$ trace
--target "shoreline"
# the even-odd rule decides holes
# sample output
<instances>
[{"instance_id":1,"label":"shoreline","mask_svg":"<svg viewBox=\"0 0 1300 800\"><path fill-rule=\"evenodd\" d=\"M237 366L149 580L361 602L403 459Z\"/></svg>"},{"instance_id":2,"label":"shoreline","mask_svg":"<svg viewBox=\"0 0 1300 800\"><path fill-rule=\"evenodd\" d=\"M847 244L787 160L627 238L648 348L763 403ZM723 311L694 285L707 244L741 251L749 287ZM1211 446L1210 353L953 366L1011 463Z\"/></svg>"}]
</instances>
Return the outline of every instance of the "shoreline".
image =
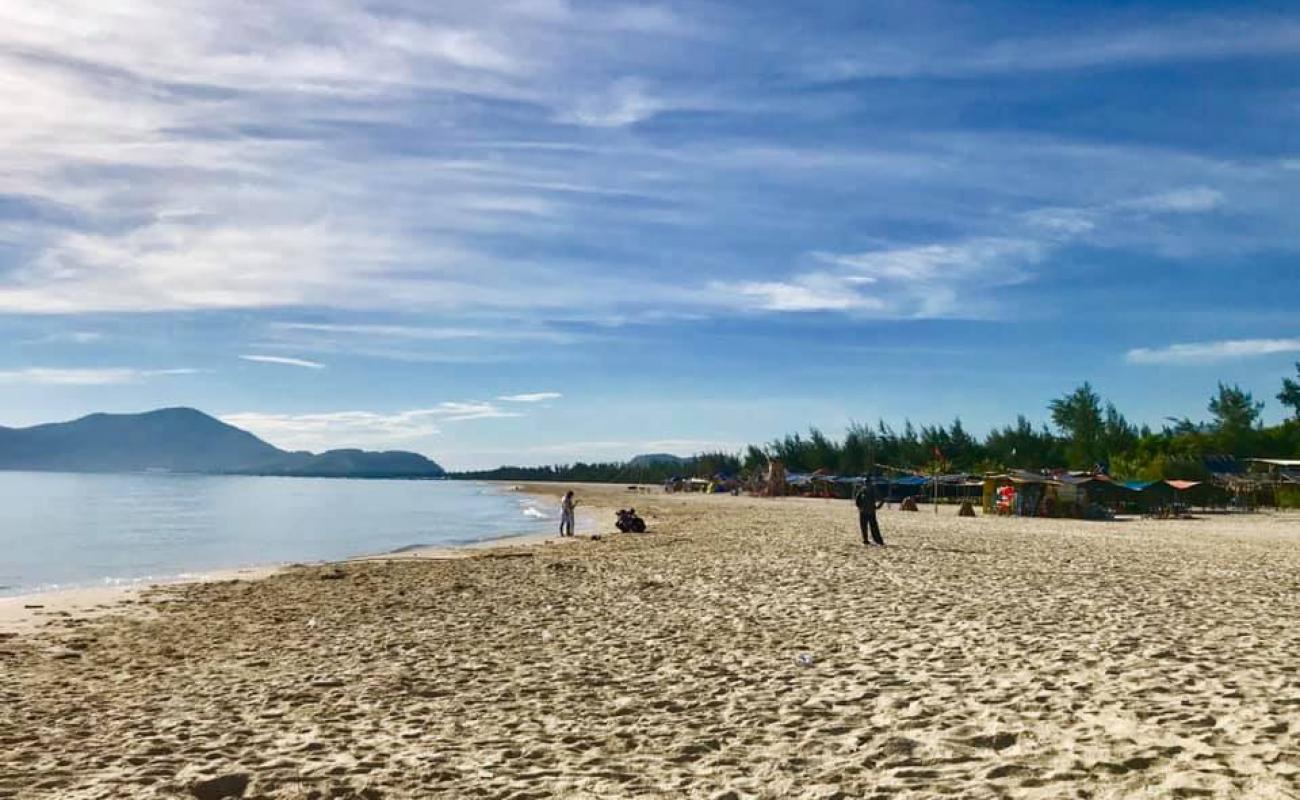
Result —
<instances>
[{"instance_id":1,"label":"shoreline","mask_svg":"<svg viewBox=\"0 0 1300 800\"><path fill-rule=\"evenodd\" d=\"M316 567L343 563L461 559L498 548L523 546L530 547L568 543L592 534L595 524L594 514L608 510L600 506L586 506L586 513L579 512L575 525L576 539L561 538L553 532L507 532L477 541L437 545L420 545L395 551L366 553L340 558L272 564L257 564L180 573L171 577L139 579L112 585L67 586L0 597L0 634L25 634L37 632L49 622L61 619L91 619L117 613L145 613L141 596L153 590L205 583L261 580L295 567ZM584 484L556 484L554 492L544 485L511 482L475 481L496 488L505 497L515 494L525 494L551 502L563 487L580 486Z\"/></svg>"}]
</instances>

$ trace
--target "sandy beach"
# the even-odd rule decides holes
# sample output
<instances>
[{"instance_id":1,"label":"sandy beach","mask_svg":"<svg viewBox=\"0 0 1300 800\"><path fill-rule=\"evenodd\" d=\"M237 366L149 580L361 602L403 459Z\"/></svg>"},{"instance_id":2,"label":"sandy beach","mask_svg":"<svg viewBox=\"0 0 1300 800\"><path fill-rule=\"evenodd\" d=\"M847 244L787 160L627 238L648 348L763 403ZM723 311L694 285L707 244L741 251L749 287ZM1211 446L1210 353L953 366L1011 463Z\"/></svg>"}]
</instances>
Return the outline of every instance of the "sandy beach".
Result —
<instances>
[{"instance_id":1,"label":"sandy beach","mask_svg":"<svg viewBox=\"0 0 1300 800\"><path fill-rule=\"evenodd\" d=\"M579 487L589 512L634 504L651 525L646 536L607 534L566 544L516 543L486 549L285 569L255 580L243 577L159 587L92 618L75 611L43 617L35 630L0 634L0 798L32 798L807 797L1298 797L1300 778L1300 514L1267 514L1110 523L955 517L955 510L881 513L888 549L861 547L852 507L844 501L627 494L623 487Z\"/></svg>"}]
</instances>

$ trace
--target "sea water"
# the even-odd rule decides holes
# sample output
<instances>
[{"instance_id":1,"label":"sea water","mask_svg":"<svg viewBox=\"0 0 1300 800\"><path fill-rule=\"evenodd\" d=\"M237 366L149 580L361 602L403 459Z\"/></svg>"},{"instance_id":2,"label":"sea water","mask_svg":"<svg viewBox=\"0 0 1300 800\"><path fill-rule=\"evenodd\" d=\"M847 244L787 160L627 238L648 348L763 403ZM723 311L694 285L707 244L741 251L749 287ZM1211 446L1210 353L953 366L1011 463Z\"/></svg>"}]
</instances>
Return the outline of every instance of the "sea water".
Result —
<instances>
[{"instance_id":1,"label":"sea water","mask_svg":"<svg viewBox=\"0 0 1300 800\"><path fill-rule=\"evenodd\" d=\"M362 480L162 474L88 474L0 472L0 597L63 588L135 583L182 578L202 572L251 566L329 560L429 546L453 546L507 536L551 531L558 516L550 504L484 484L453 481Z\"/></svg>"}]
</instances>

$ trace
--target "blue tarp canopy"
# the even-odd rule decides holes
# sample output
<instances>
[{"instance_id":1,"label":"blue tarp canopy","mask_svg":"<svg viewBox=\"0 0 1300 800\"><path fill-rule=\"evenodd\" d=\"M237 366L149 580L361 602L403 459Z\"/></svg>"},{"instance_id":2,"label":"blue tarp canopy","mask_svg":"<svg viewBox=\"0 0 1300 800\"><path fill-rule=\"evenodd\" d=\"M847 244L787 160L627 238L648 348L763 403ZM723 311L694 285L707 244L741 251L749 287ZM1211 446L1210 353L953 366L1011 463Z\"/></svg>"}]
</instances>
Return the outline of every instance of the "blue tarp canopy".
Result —
<instances>
[{"instance_id":1,"label":"blue tarp canopy","mask_svg":"<svg viewBox=\"0 0 1300 800\"><path fill-rule=\"evenodd\" d=\"M1151 486L1160 482L1156 481L1129 481L1121 484L1132 491L1142 491Z\"/></svg>"},{"instance_id":2,"label":"blue tarp canopy","mask_svg":"<svg viewBox=\"0 0 1300 800\"><path fill-rule=\"evenodd\" d=\"M895 485L906 486L922 486L930 483L931 479L923 476L906 476L889 480L888 483Z\"/></svg>"}]
</instances>

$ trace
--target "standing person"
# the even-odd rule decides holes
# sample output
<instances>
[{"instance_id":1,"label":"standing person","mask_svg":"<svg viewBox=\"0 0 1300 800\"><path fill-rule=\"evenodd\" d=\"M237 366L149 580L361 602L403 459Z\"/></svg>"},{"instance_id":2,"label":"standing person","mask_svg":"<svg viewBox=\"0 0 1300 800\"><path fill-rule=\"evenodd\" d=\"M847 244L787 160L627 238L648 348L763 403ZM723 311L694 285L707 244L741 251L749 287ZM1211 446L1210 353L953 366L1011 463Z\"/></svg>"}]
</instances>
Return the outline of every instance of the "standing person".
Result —
<instances>
[{"instance_id":1,"label":"standing person","mask_svg":"<svg viewBox=\"0 0 1300 800\"><path fill-rule=\"evenodd\" d=\"M575 512L576 502L574 492L570 489L563 497L561 509L560 528L560 536L570 536L574 535Z\"/></svg>"},{"instance_id":2,"label":"standing person","mask_svg":"<svg viewBox=\"0 0 1300 800\"><path fill-rule=\"evenodd\" d=\"M858 508L861 533L864 545L875 544L881 546L885 546L878 523L876 511L884 505L886 501L877 499L873 477L869 477L858 490L855 496L855 504Z\"/></svg>"}]
</instances>

